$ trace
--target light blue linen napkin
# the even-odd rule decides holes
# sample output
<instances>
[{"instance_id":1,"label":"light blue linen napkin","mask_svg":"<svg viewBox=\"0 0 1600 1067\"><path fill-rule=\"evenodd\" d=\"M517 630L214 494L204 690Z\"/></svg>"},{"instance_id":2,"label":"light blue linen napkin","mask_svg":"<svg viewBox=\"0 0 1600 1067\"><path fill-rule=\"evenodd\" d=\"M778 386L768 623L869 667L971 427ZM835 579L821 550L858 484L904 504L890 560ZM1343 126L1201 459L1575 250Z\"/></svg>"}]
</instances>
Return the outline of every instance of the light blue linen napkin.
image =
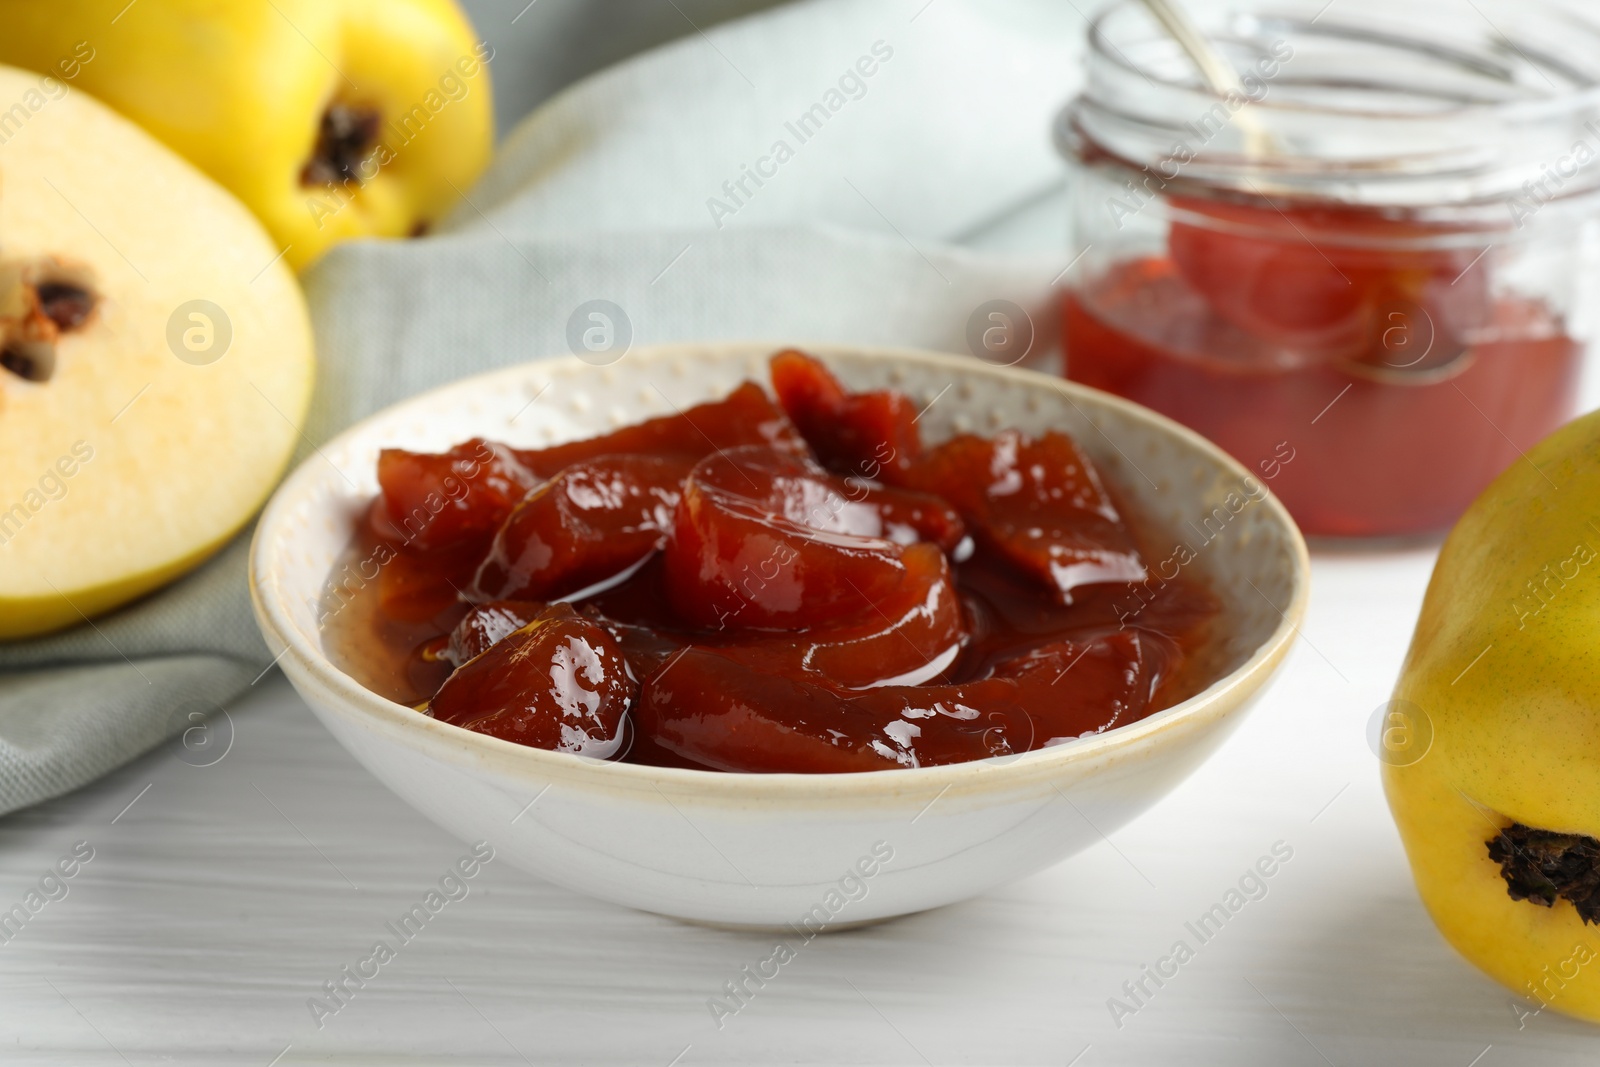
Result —
<instances>
[{"instance_id":1,"label":"light blue linen napkin","mask_svg":"<svg viewBox=\"0 0 1600 1067\"><path fill-rule=\"evenodd\" d=\"M860 2L813 0L737 21L636 58L578 84L530 116L509 136L490 171L436 236L414 241L354 243L337 248L305 277L321 362L309 438L320 441L356 419L427 387L487 368L566 352L569 318L589 300L610 300L626 315L634 345L690 339L759 338L782 344L845 340L966 351L968 323L978 305L1000 297L1033 309L1043 337L1050 286L1066 265L1061 166L1049 147L1048 119L1074 88L1083 18L1074 7L1041 0ZM271 667L247 603L245 534L199 570L157 594L89 625L37 640L0 645L0 813L70 791L174 736L180 756L199 759L216 738L193 729L200 715L236 699Z\"/></svg>"}]
</instances>

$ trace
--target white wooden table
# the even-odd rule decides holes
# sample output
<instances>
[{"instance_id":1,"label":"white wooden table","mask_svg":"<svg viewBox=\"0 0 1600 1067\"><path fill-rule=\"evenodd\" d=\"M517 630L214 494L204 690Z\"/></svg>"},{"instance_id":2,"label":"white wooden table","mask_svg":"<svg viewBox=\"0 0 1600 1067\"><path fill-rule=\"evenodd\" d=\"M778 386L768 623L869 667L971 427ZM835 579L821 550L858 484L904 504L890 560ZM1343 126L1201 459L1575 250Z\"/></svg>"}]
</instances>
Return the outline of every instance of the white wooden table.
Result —
<instances>
[{"instance_id":1,"label":"white wooden table","mask_svg":"<svg viewBox=\"0 0 1600 1067\"><path fill-rule=\"evenodd\" d=\"M168 746L73 795L0 820L0 911L11 908L80 840L95 856L0 952L0 1065L55 1065L554 1064L1030 1064L1423 1065L1485 1067L1600 1063L1600 1030L1545 1012L1519 1029L1511 995L1461 961L1435 932L1415 895L1364 736L1367 719L1391 690L1433 559L1431 548L1395 552L1319 553L1305 638L1246 725L1188 782L1109 841L1029 879L960 905L813 941L720 1030L706 1002L773 947L769 938L682 925L577 897L496 861L319 1030L306 1002L370 948L467 848L396 799L338 747L276 673L230 709L234 743L219 763L196 767ZM1254 900L1203 946L1187 929L1280 840L1294 852ZM1118 1026L1107 1003L1182 938L1196 954Z\"/></svg>"},{"instance_id":2,"label":"white wooden table","mask_svg":"<svg viewBox=\"0 0 1600 1067\"><path fill-rule=\"evenodd\" d=\"M1459 959L1434 931L1414 893L1363 732L1368 716L1389 694L1432 561L1431 548L1398 552L1319 554L1305 639L1242 730L1192 779L1109 841L1027 880L963 904L812 942L719 1031L706 1001L773 948L769 937L694 927L580 898L496 861L319 1030L306 1002L370 947L466 848L402 803L344 754L277 674L232 708L233 746L217 764L195 767L167 747L77 794L0 821L0 909L10 907L78 840L91 843L95 857L0 952L0 1063L9 1064L525 1064L1080 1064L1422 1064L1451 1067L1596 1063L1600 1031L1546 1012L1519 1030L1510 995ZM1294 850L1257 899L1202 946L1186 928L1280 840ZM1107 1003L1182 938L1196 954L1117 1027Z\"/></svg>"}]
</instances>

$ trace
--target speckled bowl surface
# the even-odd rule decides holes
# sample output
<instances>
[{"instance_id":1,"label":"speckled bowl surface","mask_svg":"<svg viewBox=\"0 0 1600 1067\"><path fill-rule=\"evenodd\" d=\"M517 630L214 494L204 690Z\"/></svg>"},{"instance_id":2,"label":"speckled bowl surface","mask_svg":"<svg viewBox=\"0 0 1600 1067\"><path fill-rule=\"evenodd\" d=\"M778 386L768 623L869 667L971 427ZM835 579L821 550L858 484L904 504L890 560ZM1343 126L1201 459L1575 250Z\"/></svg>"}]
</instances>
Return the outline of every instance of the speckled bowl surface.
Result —
<instances>
[{"instance_id":1,"label":"speckled bowl surface","mask_svg":"<svg viewBox=\"0 0 1600 1067\"><path fill-rule=\"evenodd\" d=\"M317 626L318 606L335 561L350 543L354 518L376 492L375 460L382 446L437 450L476 435L532 447L588 436L724 395L745 378L764 383L772 343L722 343L639 348L606 368L568 357L511 367L432 390L365 420L325 445L286 480L261 516L251 553L251 591L261 631L289 678L333 735L397 794L464 840L488 839L510 861L554 883L621 904L696 921L750 926L836 928L951 903L1055 863L1124 824L1181 781L1223 740L1285 656L1307 603L1308 563L1304 543L1284 509L1249 472L1195 434L1139 406L1063 380L952 355L831 345L811 348L852 388L895 387L930 405L919 424L930 442L960 431L1062 429L1079 441L1143 524L1155 569L1200 575L1223 601L1218 640L1207 661L1209 684L1192 698L1131 725L1018 756L933 768L830 775L727 774L610 763L528 748L450 726L373 694L329 662Z\"/></svg>"}]
</instances>

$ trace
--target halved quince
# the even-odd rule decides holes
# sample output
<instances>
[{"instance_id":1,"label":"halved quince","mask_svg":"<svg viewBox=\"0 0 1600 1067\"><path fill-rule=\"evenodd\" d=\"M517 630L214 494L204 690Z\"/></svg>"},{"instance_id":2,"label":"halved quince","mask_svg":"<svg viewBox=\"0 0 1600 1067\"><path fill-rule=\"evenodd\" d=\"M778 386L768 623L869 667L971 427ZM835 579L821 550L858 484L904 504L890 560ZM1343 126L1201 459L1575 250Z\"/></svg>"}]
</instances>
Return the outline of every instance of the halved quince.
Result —
<instances>
[{"instance_id":1,"label":"halved quince","mask_svg":"<svg viewBox=\"0 0 1600 1067\"><path fill-rule=\"evenodd\" d=\"M0 637L31 635L70 625L139 596L196 565L240 529L275 483L298 440L311 389L313 358L308 315L296 282L261 226L230 194L124 118L82 93L43 85L39 75L0 66L0 100L22 101L0 144Z\"/></svg>"}]
</instances>

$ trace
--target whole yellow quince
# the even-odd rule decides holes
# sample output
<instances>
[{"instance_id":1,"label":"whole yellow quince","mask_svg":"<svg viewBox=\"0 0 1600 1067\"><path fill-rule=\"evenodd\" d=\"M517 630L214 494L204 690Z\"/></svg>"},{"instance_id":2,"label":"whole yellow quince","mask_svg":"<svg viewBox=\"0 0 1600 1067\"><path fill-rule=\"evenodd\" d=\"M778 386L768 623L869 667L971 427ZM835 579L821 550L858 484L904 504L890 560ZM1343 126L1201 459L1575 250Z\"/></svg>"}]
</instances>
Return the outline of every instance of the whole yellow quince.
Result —
<instances>
[{"instance_id":1,"label":"whole yellow quince","mask_svg":"<svg viewBox=\"0 0 1600 1067\"><path fill-rule=\"evenodd\" d=\"M30 68L93 94L145 128L241 199L262 220L289 264L302 269L336 241L363 236L406 236L422 231L460 198L488 161L492 139L492 104L487 63L493 55L452 0L58 0L0 0L0 62ZM6 133L8 101L0 101L0 145Z\"/></svg>"},{"instance_id":2,"label":"whole yellow quince","mask_svg":"<svg viewBox=\"0 0 1600 1067\"><path fill-rule=\"evenodd\" d=\"M1520 995L1508 1003L1520 1025L1545 1008L1600 1022L1600 920L1600 412L1578 419L1549 437L1500 476L1459 521L1442 549L1392 704L1381 721L1384 786L1422 898L1442 934L1469 960Z\"/></svg>"}]
</instances>

